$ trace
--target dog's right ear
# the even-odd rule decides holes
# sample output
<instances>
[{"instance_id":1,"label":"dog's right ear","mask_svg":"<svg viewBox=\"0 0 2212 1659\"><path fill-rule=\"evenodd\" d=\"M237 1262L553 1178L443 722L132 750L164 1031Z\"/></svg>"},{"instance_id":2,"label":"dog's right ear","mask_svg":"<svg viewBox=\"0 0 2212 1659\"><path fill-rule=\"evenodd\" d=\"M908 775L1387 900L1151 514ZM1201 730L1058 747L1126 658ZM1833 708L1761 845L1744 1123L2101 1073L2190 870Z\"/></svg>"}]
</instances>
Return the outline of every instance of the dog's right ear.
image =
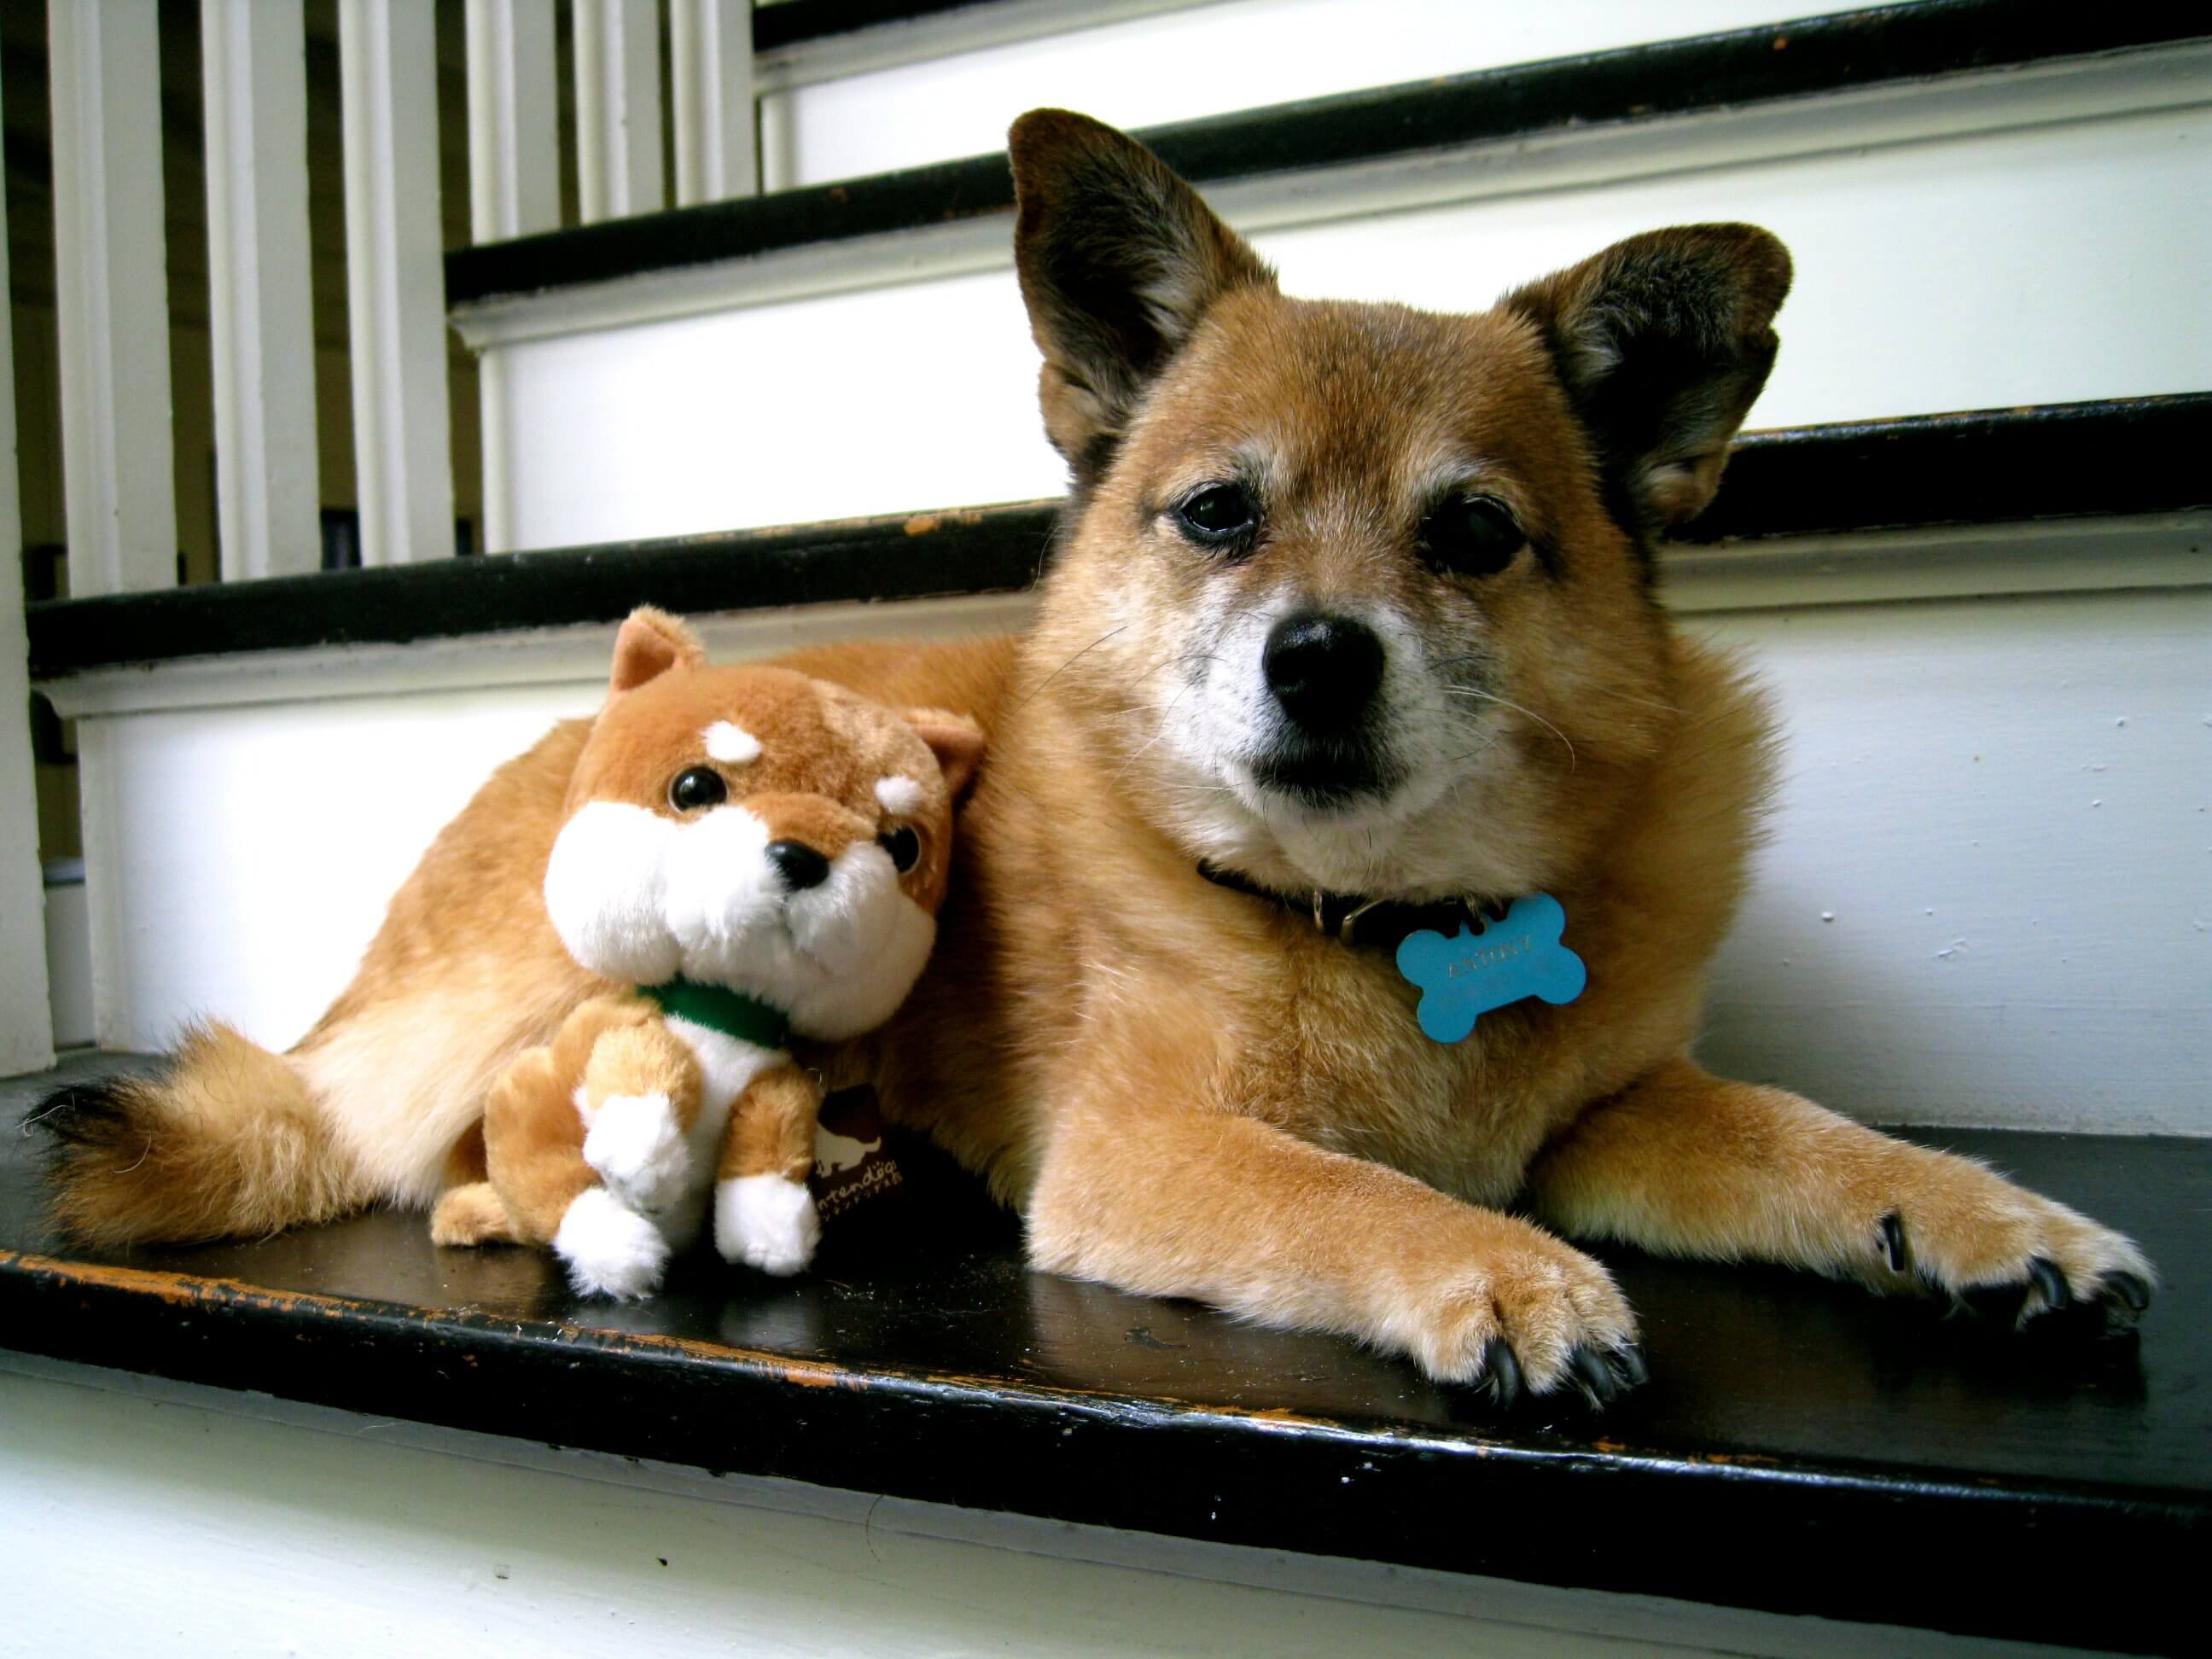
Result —
<instances>
[{"instance_id":1,"label":"dog's right ear","mask_svg":"<svg viewBox=\"0 0 2212 1659\"><path fill-rule=\"evenodd\" d=\"M1188 338L1209 306L1234 287L1274 285L1273 271L1210 210L1190 186L1141 145L1110 127L1069 111L1042 108L1018 118L1008 137L1018 204L1015 241L1018 272L1034 337L1044 357L1039 392L1047 432L1084 486L1097 482L1145 387Z\"/></svg>"},{"instance_id":2,"label":"dog's right ear","mask_svg":"<svg viewBox=\"0 0 2212 1659\"><path fill-rule=\"evenodd\" d=\"M641 606L629 614L618 631L610 681L610 698L640 687L678 665L695 668L704 661L705 651L697 636L681 619L654 607Z\"/></svg>"}]
</instances>

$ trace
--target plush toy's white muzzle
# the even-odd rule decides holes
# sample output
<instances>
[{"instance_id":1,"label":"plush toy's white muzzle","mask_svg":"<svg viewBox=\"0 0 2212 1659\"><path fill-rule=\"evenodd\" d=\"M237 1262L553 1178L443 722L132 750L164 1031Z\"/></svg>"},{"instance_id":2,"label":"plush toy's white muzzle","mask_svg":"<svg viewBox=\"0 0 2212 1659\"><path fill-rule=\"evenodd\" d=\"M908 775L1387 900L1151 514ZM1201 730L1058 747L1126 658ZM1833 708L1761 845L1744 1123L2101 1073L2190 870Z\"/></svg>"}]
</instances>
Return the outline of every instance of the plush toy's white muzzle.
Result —
<instances>
[{"instance_id":1,"label":"plush toy's white muzzle","mask_svg":"<svg viewBox=\"0 0 2212 1659\"><path fill-rule=\"evenodd\" d=\"M582 966L614 980L648 986L681 976L753 994L789 1012L795 1030L827 1039L859 1034L887 1019L911 988L933 943L934 920L902 890L890 855L872 841L857 840L830 859L829 875L816 885L793 890L769 858L770 827L744 806L732 803L679 823L625 802L586 803L562 828L548 863L544 890L549 914L565 945Z\"/></svg>"}]
</instances>

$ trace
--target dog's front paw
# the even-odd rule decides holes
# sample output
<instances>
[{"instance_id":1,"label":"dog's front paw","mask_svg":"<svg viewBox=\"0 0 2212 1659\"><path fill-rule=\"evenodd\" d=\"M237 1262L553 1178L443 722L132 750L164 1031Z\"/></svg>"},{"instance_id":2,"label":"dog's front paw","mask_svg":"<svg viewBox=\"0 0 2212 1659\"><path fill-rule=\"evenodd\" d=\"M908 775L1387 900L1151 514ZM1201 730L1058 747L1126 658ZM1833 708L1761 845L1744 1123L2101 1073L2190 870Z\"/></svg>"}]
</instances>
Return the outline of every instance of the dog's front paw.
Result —
<instances>
[{"instance_id":1,"label":"dog's front paw","mask_svg":"<svg viewBox=\"0 0 2212 1659\"><path fill-rule=\"evenodd\" d=\"M1857 1221L1863 1253L1850 1267L1880 1290L1932 1291L2024 1327L2040 1316L2072 1307L2096 1313L2108 1328L2129 1328L2148 1304L2155 1273L2134 1242L2056 1201L2021 1188L1967 1158L1906 1147L1885 1194L1877 1194Z\"/></svg>"},{"instance_id":2,"label":"dog's front paw","mask_svg":"<svg viewBox=\"0 0 2212 1659\"><path fill-rule=\"evenodd\" d=\"M605 1187L591 1187L569 1204L553 1241L554 1252L567 1266L572 1284L580 1295L629 1299L645 1297L659 1286L669 1252L668 1243L650 1220L629 1208Z\"/></svg>"},{"instance_id":3,"label":"dog's front paw","mask_svg":"<svg viewBox=\"0 0 2212 1659\"><path fill-rule=\"evenodd\" d=\"M821 1233L813 1197L805 1184L772 1174L726 1179L716 1192L714 1233L717 1249L726 1261L743 1263L775 1276L790 1276L809 1264Z\"/></svg>"},{"instance_id":4,"label":"dog's front paw","mask_svg":"<svg viewBox=\"0 0 2212 1659\"><path fill-rule=\"evenodd\" d=\"M1479 1258L1405 1306L1403 1330L1393 1331L1433 1378L1482 1387L1501 1405L1510 1404L1523 1390L1540 1395L1571 1387L1597 1407L1647 1380L1634 1315L1606 1269L1595 1261L1531 1226L1522 1241L1488 1246Z\"/></svg>"},{"instance_id":5,"label":"dog's front paw","mask_svg":"<svg viewBox=\"0 0 2212 1659\"><path fill-rule=\"evenodd\" d=\"M670 1209L682 1194L690 1165L689 1151L666 1095L653 1094L606 1097L592 1115L583 1147L585 1159L623 1204L649 1215Z\"/></svg>"}]
</instances>

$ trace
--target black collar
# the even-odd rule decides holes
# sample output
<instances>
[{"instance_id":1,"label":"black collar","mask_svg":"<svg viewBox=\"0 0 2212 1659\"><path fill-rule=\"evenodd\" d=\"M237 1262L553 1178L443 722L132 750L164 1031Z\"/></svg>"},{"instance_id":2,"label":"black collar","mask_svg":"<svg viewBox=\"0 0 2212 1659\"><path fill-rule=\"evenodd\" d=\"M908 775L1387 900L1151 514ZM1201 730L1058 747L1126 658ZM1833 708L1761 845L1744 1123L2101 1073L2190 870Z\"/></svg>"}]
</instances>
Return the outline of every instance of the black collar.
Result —
<instances>
[{"instance_id":1,"label":"black collar","mask_svg":"<svg viewBox=\"0 0 2212 1659\"><path fill-rule=\"evenodd\" d=\"M1270 902L1310 919L1317 932L1347 945L1369 945L1391 951L1413 933L1428 929L1451 938L1464 925L1480 932L1486 914L1502 914L1504 908L1470 896L1422 902L1392 901L1314 890L1305 895L1286 895L1262 886L1234 872L1201 860L1197 873L1212 884L1249 896Z\"/></svg>"}]
</instances>

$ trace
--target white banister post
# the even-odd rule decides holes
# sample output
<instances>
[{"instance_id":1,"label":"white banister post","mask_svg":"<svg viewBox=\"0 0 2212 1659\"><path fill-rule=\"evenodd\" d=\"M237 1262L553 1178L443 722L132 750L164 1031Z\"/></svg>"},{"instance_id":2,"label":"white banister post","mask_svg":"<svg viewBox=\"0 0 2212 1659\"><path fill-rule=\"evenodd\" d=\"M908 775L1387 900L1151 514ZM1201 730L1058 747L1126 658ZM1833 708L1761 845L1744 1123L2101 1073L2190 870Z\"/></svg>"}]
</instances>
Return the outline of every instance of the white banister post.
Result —
<instances>
[{"instance_id":1,"label":"white banister post","mask_svg":"<svg viewBox=\"0 0 2212 1659\"><path fill-rule=\"evenodd\" d=\"M58 327L70 592L77 597L174 586L177 570L157 20L155 0L51 0L49 26Z\"/></svg>"},{"instance_id":2,"label":"white banister post","mask_svg":"<svg viewBox=\"0 0 2212 1659\"><path fill-rule=\"evenodd\" d=\"M362 562L385 564L447 556L455 550L449 441L433 7L419 0L338 0L353 401Z\"/></svg>"},{"instance_id":3,"label":"white banister post","mask_svg":"<svg viewBox=\"0 0 2212 1659\"><path fill-rule=\"evenodd\" d=\"M46 1069L53 1060L34 773L27 721L28 692L11 333L11 307L0 303L0 1077ZM0 190L0 297L9 293L5 192Z\"/></svg>"},{"instance_id":4,"label":"white banister post","mask_svg":"<svg viewBox=\"0 0 2212 1659\"><path fill-rule=\"evenodd\" d=\"M653 0L573 0L580 217L585 223L657 210L664 204L657 6Z\"/></svg>"},{"instance_id":5,"label":"white banister post","mask_svg":"<svg viewBox=\"0 0 2212 1659\"><path fill-rule=\"evenodd\" d=\"M558 228L560 217L555 0L466 0L466 34L472 240L481 242L508 239Z\"/></svg>"},{"instance_id":6,"label":"white banister post","mask_svg":"<svg viewBox=\"0 0 2212 1659\"><path fill-rule=\"evenodd\" d=\"M751 0L671 0L671 45L676 200L678 206L757 194L760 187L751 40Z\"/></svg>"},{"instance_id":7,"label":"white banister post","mask_svg":"<svg viewBox=\"0 0 2212 1659\"><path fill-rule=\"evenodd\" d=\"M466 13L472 240L480 242L507 239L558 228L560 222L558 121L554 0L468 0ZM513 520L507 440L509 422L505 355L495 349L479 358L478 376L481 436L483 549L488 554L512 550Z\"/></svg>"},{"instance_id":8,"label":"white banister post","mask_svg":"<svg viewBox=\"0 0 2212 1659\"><path fill-rule=\"evenodd\" d=\"M308 218L303 9L295 0L202 0L202 43L206 132L210 314L222 573L226 580L312 571L319 567L319 483Z\"/></svg>"}]
</instances>

